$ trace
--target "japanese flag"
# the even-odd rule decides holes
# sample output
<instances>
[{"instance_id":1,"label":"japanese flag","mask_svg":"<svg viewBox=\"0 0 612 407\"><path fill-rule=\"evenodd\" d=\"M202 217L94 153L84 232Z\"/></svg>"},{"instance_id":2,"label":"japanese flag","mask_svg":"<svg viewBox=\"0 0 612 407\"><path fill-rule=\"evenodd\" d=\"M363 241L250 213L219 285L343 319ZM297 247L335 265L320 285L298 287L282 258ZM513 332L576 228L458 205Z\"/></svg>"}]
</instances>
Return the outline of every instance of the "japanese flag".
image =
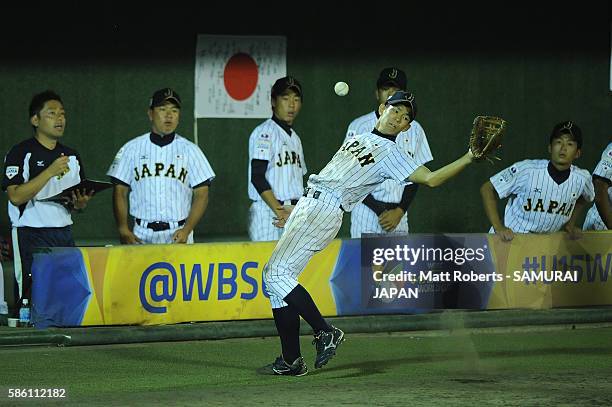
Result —
<instances>
[{"instance_id":1,"label":"japanese flag","mask_svg":"<svg viewBox=\"0 0 612 407\"><path fill-rule=\"evenodd\" d=\"M231 36L199 35L196 50L195 83L195 118L267 118L271 117L270 96L271 87L277 79L286 76L286 37L273 36Z\"/></svg>"}]
</instances>

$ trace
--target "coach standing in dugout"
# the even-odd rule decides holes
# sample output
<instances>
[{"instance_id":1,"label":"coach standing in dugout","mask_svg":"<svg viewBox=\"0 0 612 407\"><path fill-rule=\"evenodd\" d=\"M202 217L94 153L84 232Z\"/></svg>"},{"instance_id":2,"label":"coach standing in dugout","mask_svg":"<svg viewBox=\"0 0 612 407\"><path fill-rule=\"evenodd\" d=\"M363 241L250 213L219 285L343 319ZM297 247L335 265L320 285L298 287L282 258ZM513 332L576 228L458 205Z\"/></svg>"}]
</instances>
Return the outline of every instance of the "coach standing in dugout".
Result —
<instances>
[{"instance_id":1,"label":"coach standing in dugout","mask_svg":"<svg viewBox=\"0 0 612 407\"><path fill-rule=\"evenodd\" d=\"M71 201L65 205L42 200L55 195L85 179L83 164L77 152L59 142L63 136L66 126L66 117L63 103L59 95L49 90L33 96L29 108L30 122L34 131L34 136L13 146L5 157L5 167L2 188L9 195L8 210L13 229L12 233L16 281L18 285L19 297L16 309L21 306L23 299L31 300L32 277L31 272L33 250L39 247L66 247L75 245L71 228L72 222L71 211L84 209L92 195L77 190Z\"/></svg>"},{"instance_id":2,"label":"coach standing in dugout","mask_svg":"<svg viewBox=\"0 0 612 407\"><path fill-rule=\"evenodd\" d=\"M259 125L253 130L249 138L248 196L252 203L249 210L249 223L248 228L249 236L252 241L271 241L279 239L283 230L273 226L274 219L289 217L282 205L295 205L303 193L303 178L307 170L300 138L292 126L301 109L303 99L302 86L295 78L288 76L277 80L272 87L271 96L272 117Z\"/></svg>"},{"instance_id":3,"label":"coach standing in dugout","mask_svg":"<svg viewBox=\"0 0 612 407\"><path fill-rule=\"evenodd\" d=\"M126 143L116 155L107 173L114 184L113 203L115 217L121 243L125 244L148 243L162 244L177 243L194 243L193 230L205 212L208 204L209 187L215 175L206 157L199 147L175 132L180 120L181 99L173 89L165 88L155 91L150 100L148 114L152 130ZM128 225L128 194L129 196L129 212L134 218L133 232Z\"/></svg>"}]
</instances>

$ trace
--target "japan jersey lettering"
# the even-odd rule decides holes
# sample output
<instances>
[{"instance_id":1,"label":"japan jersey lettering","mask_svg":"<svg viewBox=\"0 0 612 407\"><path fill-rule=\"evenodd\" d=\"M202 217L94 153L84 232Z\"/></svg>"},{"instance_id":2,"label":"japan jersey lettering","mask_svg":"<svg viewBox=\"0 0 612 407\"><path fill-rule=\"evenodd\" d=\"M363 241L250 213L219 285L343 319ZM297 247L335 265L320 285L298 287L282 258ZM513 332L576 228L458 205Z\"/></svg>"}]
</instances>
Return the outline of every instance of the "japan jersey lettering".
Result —
<instances>
[{"instance_id":1,"label":"japan jersey lettering","mask_svg":"<svg viewBox=\"0 0 612 407\"><path fill-rule=\"evenodd\" d=\"M129 186L131 190L129 197L130 213L135 218L151 221L175 222L186 219L191 208L192 196L192 189L209 180L214 179L215 174L202 150L195 144L177 134L171 143L162 147L150 141L150 133L146 133L126 143L119 151L115 157L107 173L108 176L115 178Z\"/></svg>"},{"instance_id":2,"label":"japan jersey lettering","mask_svg":"<svg viewBox=\"0 0 612 407\"><path fill-rule=\"evenodd\" d=\"M251 182L251 163L252 159L268 161L265 177L277 199L281 201L299 198L303 193L303 178L307 171L301 141L296 132L291 128L291 136L272 119L268 119L255 128L249 138L248 185L248 196L253 201L260 201L261 197Z\"/></svg>"},{"instance_id":3,"label":"japan jersey lettering","mask_svg":"<svg viewBox=\"0 0 612 407\"><path fill-rule=\"evenodd\" d=\"M559 231L570 218L575 206L576 201L582 196L588 203L594 199L594 189L589 172L572 165L570 169L570 177L559 185L553 180L548 171L549 160L525 160L516 163L491 177L490 181L501 199L510 197L505 208L504 225L516 233L550 233Z\"/></svg>"},{"instance_id":4,"label":"japan jersey lettering","mask_svg":"<svg viewBox=\"0 0 612 407\"><path fill-rule=\"evenodd\" d=\"M358 203L362 201L377 185L386 179L392 179L405 184L407 179L420 165L416 161L401 150L394 142L370 133L355 136L346 141L320 173L309 177L308 186L317 189L323 189L334 194L341 200L341 204L345 211L349 211Z\"/></svg>"}]
</instances>

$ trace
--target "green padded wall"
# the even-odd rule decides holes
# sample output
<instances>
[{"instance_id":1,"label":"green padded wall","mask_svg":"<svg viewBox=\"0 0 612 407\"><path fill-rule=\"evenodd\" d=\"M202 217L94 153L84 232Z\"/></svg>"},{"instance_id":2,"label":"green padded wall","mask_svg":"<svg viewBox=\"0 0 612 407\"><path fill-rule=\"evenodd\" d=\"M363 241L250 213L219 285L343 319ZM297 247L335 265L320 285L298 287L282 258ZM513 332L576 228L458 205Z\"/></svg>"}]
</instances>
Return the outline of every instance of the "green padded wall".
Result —
<instances>
[{"instance_id":1,"label":"green padded wall","mask_svg":"<svg viewBox=\"0 0 612 407\"><path fill-rule=\"evenodd\" d=\"M515 161L527 158L547 158L548 135L555 122L570 119L581 125L586 138L582 157L575 163L591 171L612 133L611 99L609 90L610 44L609 23L606 18L594 18L571 28L559 27L554 19L545 24L535 20L520 27L507 21L494 34L484 28L467 31L450 16L435 21L413 21L408 33L398 26L379 34L365 24L361 30L317 29L315 12L310 22L299 25L298 30L253 25L241 27L213 26L194 22L181 30L154 38L148 33L114 27L75 36L62 35L53 38L55 46L49 48L44 36L3 37L1 45L5 51L0 68L1 93L0 150L4 155L10 146L31 134L26 111L32 94L51 87L64 98L68 122L64 142L80 151L89 177L102 179L117 150L125 141L148 131L147 102L153 90L171 85L185 101L178 133L194 140L194 56L197 33L287 35L287 72L297 77L304 86L304 106L294 125L302 139L309 173L318 172L329 160L342 141L347 125L352 119L373 109L376 76L382 67L394 65L407 71L410 90L416 95L419 111L417 119L425 129L435 159L428 168L435 169L464 154L473 117L479 114L500 115L508 120L508 131L501 154L502 161L493 166L486 164L475 165L436 190L421 187L410 210L410 225L413 232L482 232L488 229L479 194L479 186L492 174ZM217 174L210 193L210 205L196 232L197 240L247 239L246 226L249 202L247 195L248 135L261 120L227 119L201 119L197 121L199 143ZM105 191L94 199L85 213L74 216L76 239L116 239L110 191ZM351 86L349 95L340 98L333 93L333 84L341 79ZM4 235L9 233L6 209L1 209L0 222ZM339 236L348 237L348 215ZM2 194L0 205L6 208L6 194ZM510 32L510 27L523 29Z\"/></svg>"}]
</instances>

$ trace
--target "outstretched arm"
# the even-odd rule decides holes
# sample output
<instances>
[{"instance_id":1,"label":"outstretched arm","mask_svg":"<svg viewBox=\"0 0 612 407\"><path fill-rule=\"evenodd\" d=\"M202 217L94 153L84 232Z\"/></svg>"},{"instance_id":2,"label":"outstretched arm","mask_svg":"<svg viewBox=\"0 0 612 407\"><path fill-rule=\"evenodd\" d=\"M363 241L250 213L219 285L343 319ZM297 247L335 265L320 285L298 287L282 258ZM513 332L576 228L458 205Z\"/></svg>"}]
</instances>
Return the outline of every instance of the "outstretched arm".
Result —
<instances>
[{"instance_id":1,"label":"outstretched arm","mask_svg":"<svg viewBox=\"0 0 612 407\"><path fill-rule=\"evenodd\" d=\"M424 184L430 187L436 187L441 185L449 179L455 176L468 166L473 160L473 154L469 151L458 159L443 167L437 170L432 172L426 166L421 166L409 176L408 180L415 183Z\"/></svg>"}]
</instances>

